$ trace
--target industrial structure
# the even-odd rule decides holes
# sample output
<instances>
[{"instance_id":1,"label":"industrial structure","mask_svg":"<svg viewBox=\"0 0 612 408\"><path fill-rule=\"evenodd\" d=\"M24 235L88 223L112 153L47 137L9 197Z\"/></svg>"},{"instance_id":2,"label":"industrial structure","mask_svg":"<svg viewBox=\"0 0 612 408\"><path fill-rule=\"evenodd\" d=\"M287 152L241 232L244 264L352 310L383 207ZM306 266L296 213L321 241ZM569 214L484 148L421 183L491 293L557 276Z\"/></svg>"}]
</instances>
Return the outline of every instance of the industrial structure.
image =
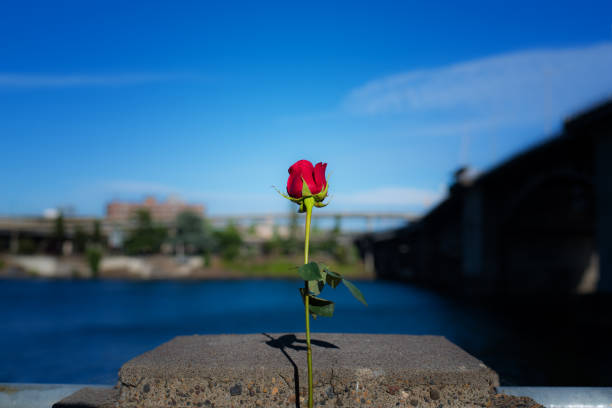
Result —
<instances>
[{"instance_id":1,"label":"industrial structure","mask_svg":"<svg viewBox=\"0 0 612 408\"><path fill-rule=\"evenodd\" d=\"M438 287L481 293L587 293L612 291L612 100L588 111L567 120L560 134L507 160L486 173L474 177L465 168L457 171L448 196L420 220L393 231L365 235L356 240L363 258L374 267L380 278L402 279Z\"/></svg>"}]
</instances>

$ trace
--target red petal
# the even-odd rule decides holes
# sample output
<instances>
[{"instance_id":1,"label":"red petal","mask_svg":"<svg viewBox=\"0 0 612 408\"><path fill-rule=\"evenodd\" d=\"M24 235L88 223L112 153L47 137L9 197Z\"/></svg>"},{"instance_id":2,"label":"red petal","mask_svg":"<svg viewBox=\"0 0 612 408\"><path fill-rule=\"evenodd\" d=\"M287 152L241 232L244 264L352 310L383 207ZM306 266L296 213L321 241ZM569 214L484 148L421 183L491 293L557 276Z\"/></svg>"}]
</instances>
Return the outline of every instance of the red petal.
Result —
<instances>
[{"instance_id":1,"label":"red petal","mask_svg":"<svg viewBox=\"0 0 612 408\"><path fill-rule=\"evenodd\" d=\"M321 191L325 188L326 182L325 176L325 172L327 164L319 162L315 165L314 170L314 180L317 187L316 188L317 192L310 190L315 194Z\"/></svg>"},{"instance_id":2,"label":"red petal","mask_svg":"<svg viewBox=\"0 0 612 408\"><path fill-rule=\"evenodd\" d=\"M304 172L308 173L312 173L312 172L314 168L312 164L312 163L307 160L299 160L291 166L288 170L289 174L296 172L304 173Z\"/></svg>"},{"instance_id":3,"label":"red petal","mask_svg":"<svg viewBox=\"0 0 612 408\"><path fill-rule=\"evenodd\" d=\"M287 184L287 191L288 195L294 198L302 198L302 189L303 183L301 178L297 172L290 175Z\"/></svg>"},{"instance_id":4,"label":"red petal","mask_svg":"<svg viewBox=\"0 0 612 408\"><path fill-rule=\"evenodd\" d=\"M320 187L317 191L317 186L314 180L314 168L311 162L304 160L300 160L292 165L288 170L290 175L287 188L289 195L295 198L302 198L302 185L303 187L302 179L306 182L312 194L315 194L321 191ZM296 191L299 187L299 193Z\"/></svg>"}]
</instances>

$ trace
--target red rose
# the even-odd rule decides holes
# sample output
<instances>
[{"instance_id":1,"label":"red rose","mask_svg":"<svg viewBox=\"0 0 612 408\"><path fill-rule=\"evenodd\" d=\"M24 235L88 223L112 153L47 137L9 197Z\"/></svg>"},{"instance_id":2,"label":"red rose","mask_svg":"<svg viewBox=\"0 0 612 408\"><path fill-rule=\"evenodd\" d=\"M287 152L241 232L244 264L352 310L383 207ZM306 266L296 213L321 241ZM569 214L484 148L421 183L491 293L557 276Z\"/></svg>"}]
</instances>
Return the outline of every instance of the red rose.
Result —
<instances>
[{"instance_id":1,"label":"red rose","mask_svg":"<svg viewBox=\"0 0 612 408\"><path fill-rule=\"evenodd\" d=\"M325 177L325 172L327 164L319 162L313 167L312 163L306 160L300 160L294 164L288 169L289 177L287 184L287 191L289 196L297 199L302 198L303 184L305 182L312 195L316 195L322 192L326 187L327 183Z\"/></svg>"}]
</instances>

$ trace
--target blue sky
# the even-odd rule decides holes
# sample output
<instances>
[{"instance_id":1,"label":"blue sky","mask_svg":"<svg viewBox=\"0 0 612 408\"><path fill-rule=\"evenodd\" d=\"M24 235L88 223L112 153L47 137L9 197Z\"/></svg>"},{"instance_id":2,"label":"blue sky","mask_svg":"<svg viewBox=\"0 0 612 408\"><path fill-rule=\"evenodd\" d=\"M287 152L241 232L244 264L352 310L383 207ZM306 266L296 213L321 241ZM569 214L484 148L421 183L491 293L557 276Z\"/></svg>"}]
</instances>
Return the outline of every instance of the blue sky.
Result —
<instances>
[{"instance_id":1,"label":"blue sky","mask_svg":"<svg viewBox=\"0 0 612 408\"><path fill-rule=\"evenodd\" d=\"M0 4L0 215L41 214L43 209L72 204L79 215L101 215L109 199L137 200L150 193L160 198L173 195L206 205L210 214L279 211L289 208L270 186L285 187L288 166L300 159L328 162L334 210L424 211L444 195L452 171L464 163L483 171L557 131L564 117L612 95L612 3L592 1L586 7L574 2L453 2L430 4L403 2L311 2L299 5L282 2L241 2L7 1Z\"/></svg>"}]
</instances>

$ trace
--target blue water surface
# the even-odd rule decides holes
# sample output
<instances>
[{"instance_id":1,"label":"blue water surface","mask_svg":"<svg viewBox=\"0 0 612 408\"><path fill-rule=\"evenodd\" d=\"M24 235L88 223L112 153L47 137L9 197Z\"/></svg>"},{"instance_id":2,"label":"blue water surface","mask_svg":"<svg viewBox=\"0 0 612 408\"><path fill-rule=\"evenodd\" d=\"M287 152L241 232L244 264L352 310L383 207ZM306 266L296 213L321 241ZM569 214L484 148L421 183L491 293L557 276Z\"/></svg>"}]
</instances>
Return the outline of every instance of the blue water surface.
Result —
<instances>
[{"instance_id":1,"label":"blue water surface","mask_svg":"<svg viewBox=\"0 0 612 408\"><path fill-rule=\"evenodd\" d=\"M126 361L178 335L207 334L304 332L303 306L298 290L301 281L281 280L180 281L33 280L0 280L0 382L75 383L114 384L119 368ZM316 332L423 334L443 335L483 359L488 356L489 345L499 343L506 334L493 318L473 308L459 305L432 292L405 284L375 281L357 282L369 304L368 308L357 302L343 286L335 290L326 288L323 294L336 302L335 317L311 320L311 331Z\"/></svg>"}]
</instances>

